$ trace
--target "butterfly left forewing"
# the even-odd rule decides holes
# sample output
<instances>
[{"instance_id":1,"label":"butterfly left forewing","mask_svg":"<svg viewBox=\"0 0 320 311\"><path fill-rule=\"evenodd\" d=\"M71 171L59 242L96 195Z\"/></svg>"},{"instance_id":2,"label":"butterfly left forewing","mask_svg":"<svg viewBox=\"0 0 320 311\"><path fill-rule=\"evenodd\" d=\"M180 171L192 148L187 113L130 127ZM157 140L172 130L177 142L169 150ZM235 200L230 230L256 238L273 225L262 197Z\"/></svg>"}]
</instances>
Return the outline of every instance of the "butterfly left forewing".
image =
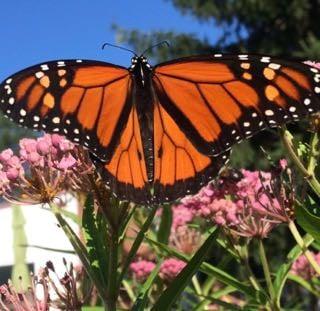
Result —
<instances>
[{"instance_id":1,"label":"butterfly left forewing","mask_svg":"<svg viewBox=\"0 0 320 311\"><path fill-rule=\"evenodd\" d=\"M131 79L127 69L119 66L97 61L71 60L63 60L44 63L26 69L6 79L0 86L0 108L7 117L21 125L37 130L43 130L50 133L56 133L64 135L69 139L86 147L98 157L103 160L109 160L118 142L119 136L125 124L131 108L130 97Z\"/></svg>"}]
</instances>

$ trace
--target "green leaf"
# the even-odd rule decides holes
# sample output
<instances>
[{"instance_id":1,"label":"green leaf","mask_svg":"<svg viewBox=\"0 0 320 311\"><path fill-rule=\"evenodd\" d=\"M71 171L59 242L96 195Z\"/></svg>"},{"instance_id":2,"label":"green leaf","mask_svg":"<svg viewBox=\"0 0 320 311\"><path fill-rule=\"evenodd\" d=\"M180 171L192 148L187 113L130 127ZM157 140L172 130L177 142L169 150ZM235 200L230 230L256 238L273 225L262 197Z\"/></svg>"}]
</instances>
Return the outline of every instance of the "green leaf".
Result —
<instances>
[{"instance_id":1,"label":"green leaf","mask_svg":"<svg viewBox=\"0 0 320 311\"><path fill-rule=\"evenodd\" d=\"M156 302L152 310L155 311L169 310L176 301L180 296L183 291L190 281L192 277L198 270L201 264L205 259L208 253L216 242L218 231L215 229L195 254L190 261L173 281L170 285L162 294Z\"/></svg>"},{"instance_id":2,"label":"green leaf","mask_svg":"<svg viewBox=\"0 0 320 311\"><path fill-rule=\"evenodd\" d=\"M97 275L95 270L91 266L89 255L85 246L82 242L77 235L65 220L60 212L60 208L54 205L50 205L52 210L61 227L68 238L78 256L86 271L91 280L96 287L99 295L104 302L105 298L105 294L106 290L103 284L100 279Z\"/></svg>"},{"instance_id":3,"label":"green leaf","mask_svg":"<svg viewBox=\"0 0 320 311\"><path fill-rule=\"evenodd\" d=\"M148 296L149 291L151 287L158 275L162 262L162 260L160 260L157 265L143 285L133 306L131 310L134 311L142 311L146 309L146 307Z\"/></svg>"},{"instance_id":4,"label":"green leaf","mask_svg":"<svg viewBox=\"0 0 320 311\"><path fill-rule=\"evenodd\" d=\"M83 211L82 224L83 229L86 242L86 246L91 266L95 271L96 275L99 277L101 282L105 285L107 284L107 268L108 262L107 253L108 255L107 235L106 228L107 226L103 218L100 213L95 213L94 208L94 203L92 195L88 195L85 203L85 207Z\"/></svg>"},{"instance_id":5,"label":"green leaf","mask_svg":"<svg viewBox=\"0 0 320 311\"><path fill-rule=\"evenodd\" d=\"M103 311L106 309L103 307L95 306L93 307L89 306L85 306L81 308L81 311Z\"/></svg>"},{"instance_id":6,"label":"green leaf","mask_svg":"<svg viewBox=\"0 0 320 311\"><path fill-rule=\"evenodd\" d=\"M280 304L280 300L284 286L289 274L291 267L293 263L303 252L299 246L300 245L296 245L296 246L292 248L290 252L288 254L285 262L281 265L276 274L274 282L274 287L276 295L277 300ZM308 234L306 235L305 235L303 239L304 243L307 247L312 243L314 239Z\"/></svg>"},{"instance_id":7,"label":"green leaf","mask_svg":"<svg viewBox=\"0 0 320 311\"><path fill-rule=\"evenodd\" d=\"M168 243L169 238L171 230L172 220L172 209L171 205L167 205L167 204L163 206L162 210L161 221L157 236L157 239L159 242L167 245Z\"/></svg>"},{"instance_id":8,"label":"green leaf","mask_svg":"<svg viewBox=\"0 0 320 311\"><path fill-rule=\"evenodd\" d=\"M289 274L288 278L293 281L299 284L307 290L317 297L320 297L320 292L316 290L316 288L313 283L312 285L312 280L310 281L308 281L302 278L297 275L291 274Z\"/></svg>"},{"instance_id":9,"label":"green leaf","mask_svg":"<svg viewBox=\"0 0 320 311\"><path fill-rule=\"evenodd\" d=\"M261 302L265 301L266 296L262 292L258 292L249 286L238 280L226 272L205 262L200 265L200 271L210 276L212 276L223 283L231 286L254 299ZM189 257L163 244L151 239L146 236L147 241L151 244L157 246L160 250L169 255L177 258L186 262L189 262Z\"/></svg>"},{"instance_id":10,"label":"green leaf","mask_svg":"<svg viewBox=\"0 0 320 311\"><path fill-rule=\"evenodd\" d=\"M304 206L300 204L296 204L295 209L295 213L298 224L308 233L316 240L320 240L320 217L318 217L309 212Z\"/></svg>"},{"instance_id":11,"label":"green leaf","mask_svg":"<svg viewBox=\"0 0 320 311\"><path fill-rule=\"evenodd\" d=\"M67 254L75 254L75 251L73 250L59 249L47 247L42 246L38 245L30 244L24 244L20 246L31 248L39 249L49 251L60 253Z\"/></svg>"}]
</instances>

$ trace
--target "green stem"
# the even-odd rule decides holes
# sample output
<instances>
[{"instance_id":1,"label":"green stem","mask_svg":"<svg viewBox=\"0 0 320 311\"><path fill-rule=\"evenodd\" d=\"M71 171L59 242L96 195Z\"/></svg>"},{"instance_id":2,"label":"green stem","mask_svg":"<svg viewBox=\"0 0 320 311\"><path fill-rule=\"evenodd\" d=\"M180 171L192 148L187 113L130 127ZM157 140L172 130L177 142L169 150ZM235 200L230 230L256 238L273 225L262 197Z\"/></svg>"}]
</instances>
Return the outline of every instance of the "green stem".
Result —
<instances>
[{"instance_id":1,"label":"green stem","mask_svg":"<svg viewBox=\"0 0 320 311\"><path fill-rule=\"evenodd\" d=\"M268 289L269 295L270 295L271 305L273 305L272 310L278 310L278 307L276 306L275 299L275 293L273 285L271 278L271 275L267 259L262 239L260 239L258 240L259 246L259 254L261 263L263 268L264 274Z\"/></svg>"},{"instance_id":2,"label":"green stem","mask_svg":"<svg viewBox=\"0 0 320 311\"><path fill-rule=\"evenodd\" d=\"M198 296L202 296L203 294L201 288L201 287L198 280L196 275L195 274L192 278L192 282L196 293Z\"/></svg>"},{"instance_id":3,"label":"green stem","mask_svg":"<svg viewBox=\"0 0 320 311\"><path fill-rule=\"evenodd\" d=\"M308 171L310 175L315 173L314 172L314 171L317 165L319 154L319 147L318 149L319 143L319 138L318 133L313 133L313 134L310 141L310 154L309 158L307 171Z\"/></svg>"},{"instance_id":4,"label":"green stem","mask_svg":"<svg viewBox=\"0 0 320 311\"><path fill-rule=\"evenodd\" d=\"M320 275L320 267L317 263L312 254L308 249L303 240L293 220L288 223L288 226L291 232L297 243L303 252L306 258L318 275Z\"/></svg>"},{"instance_id":5,"label":"green stem","mask_svg":"<svg viewBox=\"0 0 320 311\"><path fill-rule=\"evenodd\" d=\"M107 270L108 276L107 281L108 279L107 288L107 297L108 297L107 301L108 311L116 311L116 306L118 295L117 285L116 283L117 279L118 257L118 232L114 230L111 227L110 234L109 247L108 252L109 250L108 259L108 265Z\"/></svg>"},{"instance_id":6,"label":"green stem","mask_svg":"<svg viewBox=\"0 0 320 311\"><path fill-rule=\"evenodd\" d=\"M288 152L288 154L291 159L303 176L307 181L316 194L320 197L320 184L316 178L315 177L313 171L310 170L311 166L310 165L309 170L305 168L304 164L303 164L293 148L292 137L288 130L282 129L282 140L284 145Z\"/></svg>"},{"instance_id":7,"label":"green stem","mask_svg":"<svg viewBox=\"0 0 320 311\"><path fill-rule=\"evenodd\" d=\"M262 291L261 285L259 283L252 271L248 261L247 259L243 260L242 261L246 269L248 274L248 278L250 282L254 288L254 289L258 291Z\"/></svg>"},{"instance_id":8,"label":"green stem","mask_svg":"<svg viewBox=\"0 0 320 311\"><path fill-rule=\"evenodd\" d=\"M249 264L248 257L249 252L248 248L248 244L242 245L243 246L235 245L231 238L230 237L230 235L227 235L228 240L230 244L231 244L239 259L241 264L245 267L248 278L248 279L253 287L256 291L263 291L263 290L260 284L256 278Z\"/></svg>"},{"instance_id":9,"label":"green stem","mask_svg":"<svg viewBox=\"0 0 320 311\"><path fill-rule=\"evenodd\" d=\"M133 304L136 300L136 297L129 283L125 280L122 281L123 287L124 287L127 294L128 294L129 298Z\"/></svg>"}]
</instances>

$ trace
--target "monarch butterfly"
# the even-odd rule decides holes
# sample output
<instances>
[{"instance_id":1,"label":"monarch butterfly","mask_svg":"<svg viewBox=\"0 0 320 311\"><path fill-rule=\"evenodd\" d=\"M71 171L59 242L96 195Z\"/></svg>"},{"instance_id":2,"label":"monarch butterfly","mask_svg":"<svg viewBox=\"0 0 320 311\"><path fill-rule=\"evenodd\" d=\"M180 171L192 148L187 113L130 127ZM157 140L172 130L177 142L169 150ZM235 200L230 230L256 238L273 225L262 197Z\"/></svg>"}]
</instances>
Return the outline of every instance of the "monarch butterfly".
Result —
<instances>
[{"instance_id":1,"label":"monarch butterfly","mask_svg":"<svg viewBox=\"0 0 320 311\"><path fill-rule=\"evenodd\" d=\"M88 60L65 60L48 62L25 69L6 79L0 86L0 106L5 115L20 125L53 133L63 134L69 139L86 147L92 153L106 183L119 198L139 203L173 201L180 197L196 192L213 178L228 159L230 147L243 139L251 136L265 128L277 126L320 110L320 75L318 70L303 63L256 55L229 55L215 54L186 57L166 62L152 67L143 55L131 57L131 66L127 68L104 62Z\"/></svg>"}]
</instances>

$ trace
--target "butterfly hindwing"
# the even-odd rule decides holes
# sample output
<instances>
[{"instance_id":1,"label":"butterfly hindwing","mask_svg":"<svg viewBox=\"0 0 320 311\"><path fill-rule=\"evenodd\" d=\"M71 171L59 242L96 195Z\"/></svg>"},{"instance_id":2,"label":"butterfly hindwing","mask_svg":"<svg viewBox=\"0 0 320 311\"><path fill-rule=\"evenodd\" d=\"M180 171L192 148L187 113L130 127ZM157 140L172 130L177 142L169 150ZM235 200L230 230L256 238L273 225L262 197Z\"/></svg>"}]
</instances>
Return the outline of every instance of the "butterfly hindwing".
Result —
<instances>
[{"instance_id":1,"label":"butterfly hindwing","mask_svg":"<svg viewBox=\"0 0 320 311\"><path fill-rule=\"evenodd\" d=\"M148 185L145 159L141 137L140 124L139 124L137 112L135 107L133 107L130 112L129 116L124 129L121 134L119 143L109 162L107 164L100 161L95 161L96 165L107 184L117 196L118 198L135 202L144 203L150 203L151 199L150 186Z\"/></svg>"},{"instance_id":2,"label":"butterfly hindwing","mask_svg":"<svg viewBox=\"0 0 320 311\"><path fill-rule=\"evenodd\" d=\"M115 149L119 139L117 134L123 129L131 109L130 95L131 89L131 80L127 69L119 66L97 61L73 60L64 60L45 63L28 68L6 79L0 86L0 107L6 116L21 125L37 130L43 130L50 133L62 134L72 141L80 143L91 150L96 156L105 161L110 159Z\"/></svg>"},{"instance_id":3,"label":"butterfly hindwing","mask_svg":"<svg viewBox=\"0 0 320 311\"><path fill-rule=\"evenodd\" d=\"M154 187L154 193L153 200L157 202L172 201L182 197L188 194L194 194L203 186L207 184L210 180L217 176L219 171L229 159L229 153L228 151L215 157L206 155L198 151L191 141L190 141L185 133L179 128L177 120L174 120L166 110L160 103L155 103L154 108L154 162L155 166Z\"/></svg>"}]
</instances>

